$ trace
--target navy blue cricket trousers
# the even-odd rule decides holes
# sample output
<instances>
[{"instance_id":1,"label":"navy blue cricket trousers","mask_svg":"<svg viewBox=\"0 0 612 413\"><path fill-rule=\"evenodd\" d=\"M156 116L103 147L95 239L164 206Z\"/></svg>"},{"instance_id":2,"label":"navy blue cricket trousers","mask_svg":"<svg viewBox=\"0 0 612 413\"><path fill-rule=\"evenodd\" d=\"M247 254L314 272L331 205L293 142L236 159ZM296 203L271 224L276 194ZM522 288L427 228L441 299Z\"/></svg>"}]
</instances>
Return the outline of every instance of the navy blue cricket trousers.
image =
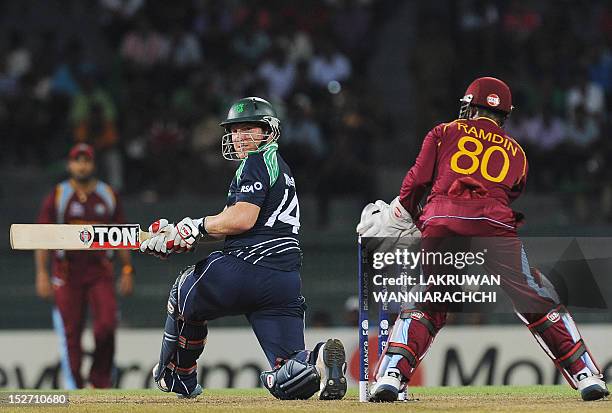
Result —
<instances>
[{"instance_id":1,"label":"navy blue cricket trousers","mask_svg":"<svg viewBox=\"0 0 612 413\"><path fill-rule=\"evenodd\" d=\"M187 270L178 287L178 299L179 311L187 321L209 321L220 317L244 314L250 323L263 350L271 366L275 365L278 359L286 359L293 353L304 349L304 328L305 300L301 293L301 280L299 271L282 271L251 264L239 258L219 252L214 252L206 258Z\"/></svg>"}]
</instances>

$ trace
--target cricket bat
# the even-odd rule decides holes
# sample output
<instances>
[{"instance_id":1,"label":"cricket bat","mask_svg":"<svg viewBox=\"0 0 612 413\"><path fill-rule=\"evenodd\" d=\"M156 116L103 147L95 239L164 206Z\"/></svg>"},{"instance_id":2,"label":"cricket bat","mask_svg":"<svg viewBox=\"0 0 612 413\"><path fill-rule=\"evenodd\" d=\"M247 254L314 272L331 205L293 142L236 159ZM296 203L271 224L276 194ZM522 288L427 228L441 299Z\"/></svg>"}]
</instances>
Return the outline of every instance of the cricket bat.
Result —
<instances>
[{"instance_id":1,"label":"cricket bat","mask_svg":"<svg viewBox=\"0 0 612 413\"><path fill-rule=\"evenodd\" d=\"M118 249L138 249L141 242L151 237L150 233L141 230L139 224L97 224L93 225L55 224L12 224L10 228L10 240L11 248L17 250L95 250Z\"/></svg>"}]
</instances>

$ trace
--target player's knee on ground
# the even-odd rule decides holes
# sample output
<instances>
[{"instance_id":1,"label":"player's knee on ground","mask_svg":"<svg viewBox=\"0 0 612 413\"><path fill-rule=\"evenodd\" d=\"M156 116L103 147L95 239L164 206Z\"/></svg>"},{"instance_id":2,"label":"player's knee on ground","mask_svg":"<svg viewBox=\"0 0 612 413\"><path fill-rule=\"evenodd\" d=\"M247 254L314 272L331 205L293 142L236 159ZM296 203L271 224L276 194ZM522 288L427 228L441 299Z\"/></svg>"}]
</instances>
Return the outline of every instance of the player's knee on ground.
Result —
<instances>
[{"instance_id":1,"label":"player's knee on ground","mask_svg":"<svg viewBox=\"0 0 612 413\"><path fill-rule=\"evenodd\" d=\"M182 394L190 394L197 385L197 360L203 351L207 338L208 330L206 321L196 321L186 320L179 310L178 301L178 292L181 284L188 271L184 271L177 279L171 290L167 306L168 313L165 326L159 363L153 377L162 391L170 391Z\"/></svg>"},{"instance_id":2,"label":"player's knee on ground","mask_svg":"<svg viewBox=\"0 0 612 413\"><path fill-rule=\"evenodd\" d=\"M316 360L320 349L323 343L318 343L312 351L305 350L297 351L290 356L287 360L277 359L278 363L273 370L262 372L260 378L263 384L276 398L284 400L301 399L307 399L314 395L320 389L320 374L316 367Z\"/></svg>"},{"instance_id":3,"label":"player's knee on ground","mask_svg":"<svg viewBox=\"0 0 612 413\"><path fill-rule=\"evenodd\" d=\"M297 359L288 359L280 366L271 371L263 372L260 377L264 387L268 389L272 395L279 399L284 400L307 399L319 391L320 383L320 376L314 364Z\"/></svg>"}]
</instances>

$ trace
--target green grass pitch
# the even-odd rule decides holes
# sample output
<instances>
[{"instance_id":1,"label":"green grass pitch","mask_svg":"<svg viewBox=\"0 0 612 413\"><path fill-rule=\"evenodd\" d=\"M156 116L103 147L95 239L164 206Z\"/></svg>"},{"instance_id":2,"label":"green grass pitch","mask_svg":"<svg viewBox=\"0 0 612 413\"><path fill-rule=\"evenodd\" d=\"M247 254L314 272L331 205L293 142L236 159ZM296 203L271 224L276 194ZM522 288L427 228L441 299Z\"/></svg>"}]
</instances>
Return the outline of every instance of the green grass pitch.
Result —
<instances>
[{"instance_id":1,"label":"green grass pitch","mask_svg":"<svg viewBox=\"0 0 612 413\"><path fill-rule=\"evenodd\" d=\"M194 400L179 400L173 395L154 390L82 390L69 392L69 407L20 407L0 406L0 413L9 411L22 412L63 412L72 411L95 412L162 412L166 413L183 412L321 412L431 412L557 412L612 411L612 400L604 400L593 402L582 402L578 393L567 386L489 386L410 388L411 401L390 404L358 403L357 389L350 389L345 399L338 401L309 400L305 401L281 401L274 399L265 389L245 389L205 390L201 396Z\"/></svg>"}]
</instances>

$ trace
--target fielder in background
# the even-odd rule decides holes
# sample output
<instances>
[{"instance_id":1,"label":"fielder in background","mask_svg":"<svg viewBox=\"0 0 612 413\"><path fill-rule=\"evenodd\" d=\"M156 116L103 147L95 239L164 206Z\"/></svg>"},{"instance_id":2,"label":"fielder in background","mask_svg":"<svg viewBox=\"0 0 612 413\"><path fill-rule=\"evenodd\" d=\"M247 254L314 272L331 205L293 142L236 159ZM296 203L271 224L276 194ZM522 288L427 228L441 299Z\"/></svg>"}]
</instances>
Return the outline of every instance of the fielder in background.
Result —
<instances>
[{"instance_id":1,"label":"fielder in background","mask_svg":"<svg viewBox=\"0 0 612 413\"><path fill-rule=\"evenodd\" d=\"M224 240L223 250L211 253L207 258L181 272L171 290L167 306L168 312L159 363L153 369L154 379L162 391L176 393L181 397L194 398L203 390L197 380L197 360L203 351L208 335L207 322L223 316L246 315L272 369L261 374L262 384L278 399L307 399L317 393L320 399L341 399L346 392L345 351L340 340L332 339L317 344L312 351L305 350L304 333L305 300L301 293L300 269L302 256L298 236L300 225L299 206L294 178L290 169L278 152L278 140L280 136L280 122L274 109L267 101L256 97L239 99L231 106L227 118L220 124L227 130L222 139L222 153L225 159L239 161L238 167L230 185L225 209L218 214L196 219L185 218L175 225L162 218L152 224L149 230L157 235L141 244L141 251L164 257L171 253L192 250L201 241Z\"/></svg>"},{"instance_id":2,"label":"fielder in background","mask_svg":"<svg viewBox=\"0 0 612 413\"><path fill-rule=\"evenodd\" d=\"M404 179L399 196L389 205L380 200L365 207L357 231L363 237L381 237L422 236L421 245L424 251L434 251L447 239L465 239L468 252L470 237L495 237L496 256L484 264L488 274L501 274L502 287L514 304L518 315L572 387L579 390L584 400L595 400L610 395L602 374L595 363L569 312L560 302L557 292L543 274L535 269L530 269L526 253L516 231L523 217L508 206L520 196L525 187L528 170L526 155L518 143L504 131L503 124L512 109L510 88L498 78L484 77L471 82L462 100L459 119L436 126L427 134L415 163ZM400 388L405 387L439 331L446 324L447 308L440 304L434 312L421 305L404 307L396 322L385 354L376 375L377 381L372 390L370 401L396 401ZM423 264L422 274L445 274L448 269ZM423 209L418 205L426 190L431 187L431 192Z\"/></svg>"},{"instance_id":3,"label":"fielder in background","mask_svg":"<svg viewBox=\"0 0 612 413\"><path fill-rule=\"evenodd\" d=\"M112 386L111 379L115 346L115 332L117 325L117 305L115 293L115 282L111 251L56 251L36 250L35 257L37 294L44 299L54 298L53 323L60 340L61 362L65 387L69 389L83 388L85 384L81 374L82 353L81 338L88 307L92 314L95 348L88 383L95 388L107 388ZM69 151L68 164L69 179L59 183L45 199L37 223L68 224L125 223L123 211L117 195L109 185L95 178L95 157L93 148L86 144L77 144ZM128 250L117 252L121 263L121 277L119 281L119 290L122 295L130 295L133 289L133 269ZM49 271L50 254L52 263Z\"/></svg>"}]
</instances>

